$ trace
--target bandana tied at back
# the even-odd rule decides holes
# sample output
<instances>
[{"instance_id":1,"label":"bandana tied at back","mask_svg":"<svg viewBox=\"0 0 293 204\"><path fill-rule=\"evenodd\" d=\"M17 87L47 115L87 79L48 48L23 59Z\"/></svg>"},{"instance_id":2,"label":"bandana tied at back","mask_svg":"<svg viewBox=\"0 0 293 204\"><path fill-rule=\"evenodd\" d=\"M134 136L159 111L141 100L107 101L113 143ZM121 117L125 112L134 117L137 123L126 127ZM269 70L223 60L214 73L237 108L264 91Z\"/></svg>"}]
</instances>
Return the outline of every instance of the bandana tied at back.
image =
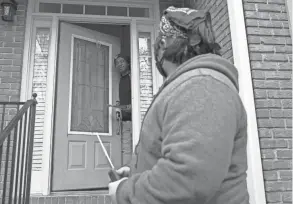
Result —
<instances>
[{"instance_id":1,"label":"bandana tied at back","mask_svg":"<svg viewBox=\"0 0 293 204\"><path fill-rule=\"evenodd\" d=\"M217 50L219 49L219 45L215 43L214 35L213 33L211 21L211 16L209 12L202 10L196 10L188 8L175 8L174 6L170 6L165 10L161 19L160 26L160 33L163 37L176 38L180 37L185 38L189 40L189 45L194 46L198 45L202 42L208 44L212 48Z\"/></svg>"}]
</instances>

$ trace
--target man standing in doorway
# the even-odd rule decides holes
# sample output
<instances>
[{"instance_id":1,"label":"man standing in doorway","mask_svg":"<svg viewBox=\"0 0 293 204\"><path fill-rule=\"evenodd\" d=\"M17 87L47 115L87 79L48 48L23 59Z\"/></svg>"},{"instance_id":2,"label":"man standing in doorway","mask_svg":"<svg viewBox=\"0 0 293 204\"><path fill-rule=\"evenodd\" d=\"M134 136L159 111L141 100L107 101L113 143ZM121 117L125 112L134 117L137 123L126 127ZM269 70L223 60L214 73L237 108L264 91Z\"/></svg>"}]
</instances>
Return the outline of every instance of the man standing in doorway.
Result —
<instances>
[{"instance_id":1,"label":"man standing in doorway","mask_svg":"<svg viewBox=\"0 0 293 204\"><path fill-rule=\"evenodd\" d=\"M119 70L121 76L119 84L119 105L124 108L121 108L122 117L121 120L121 133L122 153L123 157L122 159L123 164L125 164L131 159L132 149L132 125L131 120L132 116L131 109L131 85L130 58L127 56L123 56L122 54L118 54L114 59L114 63L115 67Z\"/></svg>"}]
</instances>

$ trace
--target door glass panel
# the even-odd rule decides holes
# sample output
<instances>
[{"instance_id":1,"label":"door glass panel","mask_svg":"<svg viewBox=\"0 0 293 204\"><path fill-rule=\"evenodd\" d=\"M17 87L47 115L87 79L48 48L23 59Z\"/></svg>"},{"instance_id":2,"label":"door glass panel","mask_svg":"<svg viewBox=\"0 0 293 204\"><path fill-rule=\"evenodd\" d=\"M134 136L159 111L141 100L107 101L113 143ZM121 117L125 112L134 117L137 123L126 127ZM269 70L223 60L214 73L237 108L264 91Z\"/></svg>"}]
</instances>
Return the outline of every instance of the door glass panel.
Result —
<instances>
[{"instance_id":1,"label":"door glass panel","mask_svg":"<svg viewBox=\"0 0 293 204\"><path fill-rule=\"evenodd\" d=\"M86 132L90 132L109 133L109 109L106 104L109 104L109 47L104 45L99 44L76 38L74 38L73 62L72 85L72 96L71 119L71 131Z\"/></svg>"},{"instance_id":2,"label":"door glass panel","mask_svg":"<svg viewBox=\"0 0 293 204\"><path fill-rule=\"evenodd\" d=\"M141 110L141 120L143 119L146 112L153 98L153 94L152 69L152 63L151 42L151 33L145 32L139 32L138 35L139 56L140 79L140 90Z\"/></svg>"}]
</instances>

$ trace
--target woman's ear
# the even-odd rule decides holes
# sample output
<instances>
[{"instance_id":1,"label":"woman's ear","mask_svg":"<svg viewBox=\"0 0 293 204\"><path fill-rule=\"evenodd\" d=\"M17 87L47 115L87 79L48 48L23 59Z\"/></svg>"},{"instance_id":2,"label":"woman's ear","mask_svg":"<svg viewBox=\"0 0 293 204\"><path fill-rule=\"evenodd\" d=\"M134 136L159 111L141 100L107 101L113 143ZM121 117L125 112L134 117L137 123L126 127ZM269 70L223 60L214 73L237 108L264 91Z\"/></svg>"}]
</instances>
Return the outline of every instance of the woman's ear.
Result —
<instances>
[{"instance_id":1,"label":"woman's ear","mask_svg":"<svg viewBox=\"0 0 293 204\"><path fill-rule=\"evenodd\" d=\"M166 49L167 45L166 38L162 38L159 43L158 56L157 54L158 59L161 59L163 56L163 54Z\"/></svg>"}]
</instances>

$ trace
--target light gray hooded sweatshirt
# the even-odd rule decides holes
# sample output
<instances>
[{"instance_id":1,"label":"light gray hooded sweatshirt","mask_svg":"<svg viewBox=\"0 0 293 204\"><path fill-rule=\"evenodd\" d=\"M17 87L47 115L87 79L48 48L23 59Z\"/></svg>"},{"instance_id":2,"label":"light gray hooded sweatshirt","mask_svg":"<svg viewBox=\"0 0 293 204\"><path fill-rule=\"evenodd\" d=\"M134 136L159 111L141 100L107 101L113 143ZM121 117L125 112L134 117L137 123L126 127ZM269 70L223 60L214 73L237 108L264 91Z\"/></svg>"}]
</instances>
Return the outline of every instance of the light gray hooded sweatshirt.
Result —
<instances>
[{"instance_id":1,"label":"light gray hooded sweatshirt","mask_svg":"<svg viewBox=\"0 0 293 204\"><path fill-rule=\"evenodd\" d=\"M153 101L146 114L142 124L139 143L136 148L136 155L133 159L132 174L128 179L121 182L117 190L117 204L249 204L249 199L246 182L247 158L246 152L247 138L247 130L246 113L238 93L238 74L236 68L228 61L217 55L208 54L192 58L183 64L171 75L167 79Z\"/></svg>"}]
</instances>

